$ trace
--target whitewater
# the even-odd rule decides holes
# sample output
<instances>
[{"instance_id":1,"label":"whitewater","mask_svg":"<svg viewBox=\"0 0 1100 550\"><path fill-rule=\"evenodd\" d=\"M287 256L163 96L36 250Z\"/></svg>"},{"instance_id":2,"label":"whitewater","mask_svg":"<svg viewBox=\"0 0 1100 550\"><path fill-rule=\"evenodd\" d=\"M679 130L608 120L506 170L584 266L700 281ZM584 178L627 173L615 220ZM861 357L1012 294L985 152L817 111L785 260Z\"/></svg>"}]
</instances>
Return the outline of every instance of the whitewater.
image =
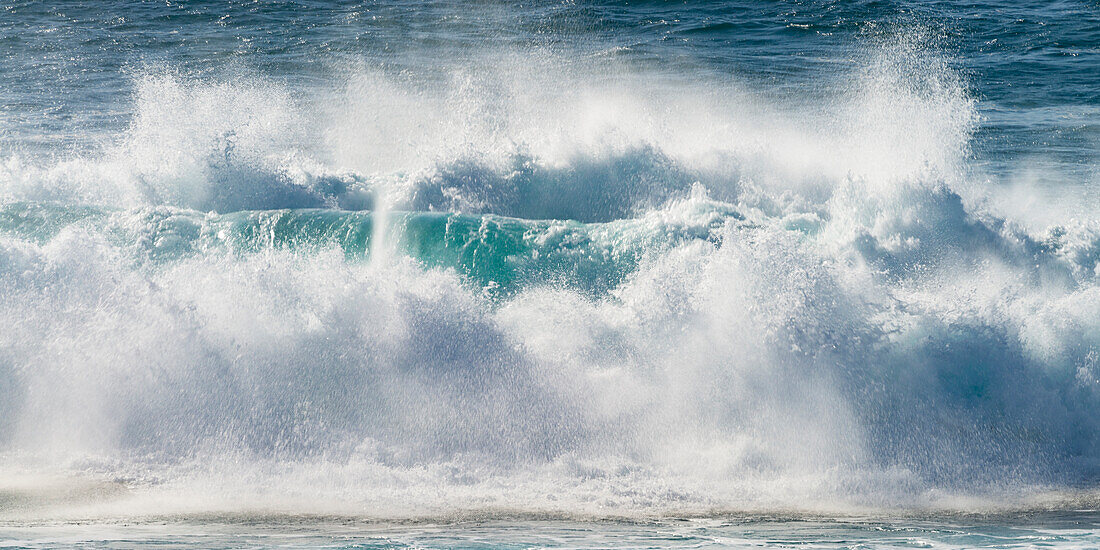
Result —
<instances>
[{"instance_id":1,"label":"whitewater","mask_svg":"<svg viewBox=\"0 0 1100 550\"><path fill-rule=\"evenodd\" d=\"M6 3L0 30L0 459L0 537L21 548L168 540L196 546L315 546L327 544L430 547L839 545L844 541L884 546L1094 545L1100 461L1100 231L1094 165L1098 137L1094 30L1076 37L1074 61L1016 59L1016 52L1060 48L1095 15L1093 7L927 6L887 3L692 6L601 4L464 5L441 2L317 4L118 3L110 9ZM1000 21L1055 30L1005 30Z\"/></svg>"}]
</instances>

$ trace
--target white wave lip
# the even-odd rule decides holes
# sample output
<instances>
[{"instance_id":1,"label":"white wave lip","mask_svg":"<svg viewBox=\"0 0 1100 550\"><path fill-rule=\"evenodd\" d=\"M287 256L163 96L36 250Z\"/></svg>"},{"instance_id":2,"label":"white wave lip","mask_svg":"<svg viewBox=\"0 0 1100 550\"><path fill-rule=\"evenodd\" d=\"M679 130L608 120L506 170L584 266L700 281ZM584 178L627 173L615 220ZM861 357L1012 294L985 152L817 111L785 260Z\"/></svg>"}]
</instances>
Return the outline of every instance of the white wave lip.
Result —
<instances>
[{"instance_id":1,"label":"white wave lip","mask_svg":"<svg viewBox=\"0 0 1100 550\"><path fill-rule=\"evenodd\" d=\"M96 223L73 223L43 243L10 235L0 239L0 434L5 470L0 499L5 514L36 516L266 510L406 517L483 510L606 515L975 506L974 500L1027 506L1039 491L1086 489L1098 466L1097 230L1092 220L1072 220L1036 233L1026 221L1000 216L987 179L966 163L976 107L946 62L913 44L883 46L837 87L834 102L774 103L746 89L664 82L622 74L621 86L548 60L499 61L486 77L455 72L445 84L407 82L360 69L316 101L257 78L232 84L153 75L137 84L130 130L99 155L46 163L11 155L0 169L0 196L5 203L48 201L113 208L110 223L141 227L144 209L236 210L295 208L436 210L599 223L633 217L637 240L666 230L670 223L700 228L700 239L647 254L617 288L596 298L549 279L496 301L452 269L429 268L399 254L368 263L350 260L338 249L305 252L275 248L245 254L211 253L159 264L138 261L130 246L109 240ZM58 476L91 485L80 491L31 490ZM717 208L743 214L725 225L712 223Z\"/></svg>"}]
</instances>

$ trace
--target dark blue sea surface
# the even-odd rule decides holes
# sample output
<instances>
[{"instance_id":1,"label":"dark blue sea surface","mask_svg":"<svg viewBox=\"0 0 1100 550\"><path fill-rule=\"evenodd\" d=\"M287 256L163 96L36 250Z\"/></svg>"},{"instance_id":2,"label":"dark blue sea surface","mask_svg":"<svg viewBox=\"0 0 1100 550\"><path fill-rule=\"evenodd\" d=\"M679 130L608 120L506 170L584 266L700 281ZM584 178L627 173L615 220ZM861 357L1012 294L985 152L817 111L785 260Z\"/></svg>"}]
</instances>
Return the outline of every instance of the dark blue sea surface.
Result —
<instances>
[{"instance_id":1,"label":"dark blue sea surface","mask_svg":"<svg viewBox=\"0 0 1100 550\"><path fill-rule=\"evenodd\" d=\"M64 3L6 2L0 28L0 67L4 75L5 147L59 150L96 145L101 137L123 131L131 118L136 75L165 71L193 78L222 78L242 72L263 75L303 93L339 84L346 64L363 64L394 73L408 72L429 79L450 67L473 67L498 53L554 52L563 65L603 59L666 78L719 83L731 77L761 93L801 103L841 86L874 44L899 40L932 50L960 75L983 120L973 142L976 160L1006 169L1023 159L1037 156L1072 173L1084 170L1095 160L1100 31L1100 15L1094 2L871 2L531 2L516 6L503 2L163 2Z\"/></svg>"}]
</instances>

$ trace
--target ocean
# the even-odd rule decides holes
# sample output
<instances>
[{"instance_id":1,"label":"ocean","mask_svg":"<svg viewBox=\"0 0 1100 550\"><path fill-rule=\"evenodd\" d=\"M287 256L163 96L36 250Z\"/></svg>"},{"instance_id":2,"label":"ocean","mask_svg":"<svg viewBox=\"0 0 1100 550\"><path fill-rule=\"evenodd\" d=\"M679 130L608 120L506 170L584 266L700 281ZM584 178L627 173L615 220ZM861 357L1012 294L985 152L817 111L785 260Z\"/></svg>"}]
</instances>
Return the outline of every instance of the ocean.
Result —
<instances>
[{"instance_id":1,"label":"ocean","mask_svg":"<svg viewBox=\"0 0 1100 550\"><path fill-rule=\"evenodd\" d=\"M821 0L697 2L621 1L48 1L0 0L0 547L389 548L1096 548L1100 541L1100 7L1096 2Z\"/></svg>"}]
</instances>

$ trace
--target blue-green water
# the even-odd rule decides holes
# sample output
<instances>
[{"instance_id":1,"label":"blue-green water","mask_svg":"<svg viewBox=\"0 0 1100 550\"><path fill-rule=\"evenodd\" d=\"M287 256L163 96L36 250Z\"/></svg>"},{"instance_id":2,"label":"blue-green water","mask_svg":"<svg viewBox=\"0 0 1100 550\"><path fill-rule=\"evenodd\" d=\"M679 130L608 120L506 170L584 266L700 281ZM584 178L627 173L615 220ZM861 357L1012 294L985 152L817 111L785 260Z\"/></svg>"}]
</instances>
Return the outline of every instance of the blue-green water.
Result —
<instances>
[{"instance_id":1,"label":"blue-green water","mask_svg":"<svg viewBox=\"0 0 1100 550\"><path fill-rule=\"evenodd\" d=\"M1061 514L1013 518L1009 524L991 518L959 518L944 520L891 520L749 517L669 520L637 522L623 521L588 522L572 520L423 521L409 524L370 524L342 518L208 518L204 521L34 526L0 530L18 548L92 547L97 548L138 548L162 546L216 548L353 548L357 549L426 548L464 549L591 548L1032 548L1052 547L1089 548L1099 543L1095 515Z\"/></svg>"},{"instance_id":2,"label":"blue-green water","mask_svg":"<svg viewBox=\"0 0 1100 550\"><path fill-rule=\"evenodd\" d=\"M542 547L793 546L828 547L1093 547L1100 474L1100 190L1100 8L1093 2L848 2L0 2L0 546L76 545Z\"/></svg>"}]
</instances>

